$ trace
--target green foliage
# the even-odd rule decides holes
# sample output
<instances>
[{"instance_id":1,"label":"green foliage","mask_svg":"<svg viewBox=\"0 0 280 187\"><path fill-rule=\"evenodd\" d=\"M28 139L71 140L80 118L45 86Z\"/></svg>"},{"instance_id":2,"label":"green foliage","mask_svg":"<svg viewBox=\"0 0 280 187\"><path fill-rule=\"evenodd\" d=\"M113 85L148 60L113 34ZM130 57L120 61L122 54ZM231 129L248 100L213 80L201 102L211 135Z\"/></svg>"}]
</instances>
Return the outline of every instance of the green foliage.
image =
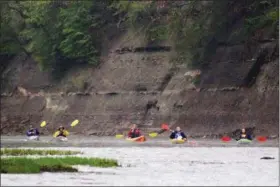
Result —
<instances>
[{"instance_id":1,"label":"green foliage","mask_svg":"<svg viewBox=\"0 0 280 187\"><path fill-rule=\"evenodd\" d=\"M51 70L56 77L61 77L65 71L77 65L88 64L98 65L104 41L108 34L123 29L131 29L139 33L144 33L148 44L170 39L175 42L176 61L187 64L191 67L201 67L213 55L221 42L240 42L252 39L261 29L271 27L275 37L278 37L279 14L278 1L272 0L259 0L237 1L226 0L208 1L169 1L167 6L163 9L158 6L160 1L120 1L112 0L104 1L99 0L95 1L11 1L1 2L0 55L15 55L22 51L33 56L38 63L42 70ZM241 24L235 28L237 23Z\"/></svg>"},{"instance_id":2,"label":"green foliage","mask_svg":"<svg viewBox=\"0 0 280 187\"><path fill-rule=\"evenodd\" d=\"M121 16L121 20L123 20L126 26L127 27L134 30L136 32L143 32L146 37L148 43L150 42L154 42L166 40L168 39L168 32L166 24L164 21L165 20L161 13L157 11L156 3L155 2L143 1L116 1L110 6L117 8L117 10L116 14Z\"/></svg>"},{"instance_id":3,"label":"green foliage","mask_svg":"<svg viewBox=\"0 0 280 187\"><path fill-rule=\"evenodd\" d=\"M70 151L52 150L46 150L28 149L1 149L1 155L15 156L26 155L70 155L79 154L82 152L74 151Z\"/></svg>"},{"instance_id":4,"label":"green foliage","mask_svg":"<svg viewBox=\"0 0 280 187\"><path fill-rule=\"evenodd\" d=\"M32 158L20 157L14 157L10 158L1 158L1 173L29 173L52 172L77 172L77 169L70 167L73 165L86 165L98 167L117 167L118 165L117 161L112 159L92 158L70 157L55 157L57 158L51 157Z\"/></svg>"},{"instance_id":5,"label":"green foliage","mask_svg":"<svg viewBox=\"0 0 280 187\"><path fill-rule=\"evenodd\" d=\"M250 6L250 10L252 11L251 15L247 17L245 27L248 34L251 34L265 27L270 26L271 26L276 34L278 32L279 20L279 12L278 3L275 2L277 1L269 0L264 0L262 1L258 1L254 3Z\"/></svg>"},{"instance_id":6,"label":"green foliage","mask_svg":"<svg viewBox=\"0 0 280 187\"><path fill-rule=\"evenodd\" d=\"M10 3L6 2L1 6L3 15L1 19L3 27L1 27L1 41L1 53L7 53L16 54L20 51L19 48L32 56L39 65L42 70L50 70L54 73L55 77L61 76L64 71L74 66L87 63L95 65L99 64L99 57L102 46L102 38L106 35L107 27L111 26L116 21L114 17L114 9L109 6L110 1L66 1L62 2L54 1L23 1L17 2L11 1ZM14 9L17 9L16 14Z\"/></svg>"},{"instance_id":7,"label":"green foliage","mask_svg":"<svg viewBox=\"0 0 280 187\"><path fill-rule=\"evenodd\" d=\"M151 26L147 31L147 37L148 41L152 42L155 41L163 41L168 39L168 32L167 28L168 29L166 25L160 24L158 25L154 24L156 25L151 25Z\"/></svg>"},{"instance_id":8,"label":"green foliage","mask_svg":"<svg viewBox=\"0 0 280 187\"><path fill-rule=\"evenodd\" d=\"M131 27L135 27L137 25L141 23L137 22L137 21L141 20L141 15L145 14L150 3L138 1L114 1L111 5L111 7L113 7L117 10L115 13L115 15L119 15L125 20L127 25Z\"/></svg>"},{"instance_id":9,"label":"green foliage","mask_svg":"<svg viewBox=\"0 0 280 187\"><path fill-rule=\"evenodd\" d=\"M219 0L217 1L209 1L204 4L198 1L189 1L186 6L180 8L174 7L170 9L169 16L170 16L169 29L174 39L177 53L178 53L175 59L176 62L185 63L190 67L202 67L216 51L217 48L221 42L226 43L236 43L251 40L256 32L266 27L273 27L275 35L278 33L278 21L279 9L275 0L261 0L253 1L255 0L241 1ZM236 24L243 21L244 27L240 26L235 28Z\"/></svg>"},{"instance_id":10,"label":"green foliage","mask_svg":"<svg viewBox=\"0 0 280 187\"><path fill-rule=\"evenodd\" d=\"M1 1L0 4L0 8L1 14L0 19L1 23L0 32L0 56L6 55L11 56L15 55L20 52L21 48L17 34L17 32L19 32L22 27L22 22L19 14L17 10L21 8L16 3L10 2ZM15 18L17 19L12 19Z\"/></svg>"},{"instance_id":11,"label":"green foliage","mask_svg":"<svg viewBox=\"0 0 280 187\"><path fill-rule=\"evenodd\" d=\"M58 8L52 8L52 1L39 1L33 2L27 1L23 1L22 4L25 8L27 18L25 19L26 25L25 29L19 34L25 39L26 43L26 48L28 52L32 54L33 58L38 62L41 69L44 70L48 69L52 67L52 65L56 63L56 59L55 57L58 43L62 40L61 39L58 26L55 22L58 12Z\"/></svg>"},{"instance_id":12,"label":"green foliage","mask_svg":"<svg viewBox=\"0 0 280 187\"><path fill-rule=\"evenodd\" d=\"M78 1L72 3L71 7L67 9L61 9L60 12L59 19L61 24L62 34L63 39L59 45L58 49L62 52L62 55L68 57L66 58L75 59L78 61L85 61L91 64L97 64L98 60L96 56L99 53L95 47L95 38L92 34L88 32L89 29L98 26L98 21L96 20L96 16L92 16L90 13L90 9L93 4L89 1Z\"/></svg>"}]
</instances>

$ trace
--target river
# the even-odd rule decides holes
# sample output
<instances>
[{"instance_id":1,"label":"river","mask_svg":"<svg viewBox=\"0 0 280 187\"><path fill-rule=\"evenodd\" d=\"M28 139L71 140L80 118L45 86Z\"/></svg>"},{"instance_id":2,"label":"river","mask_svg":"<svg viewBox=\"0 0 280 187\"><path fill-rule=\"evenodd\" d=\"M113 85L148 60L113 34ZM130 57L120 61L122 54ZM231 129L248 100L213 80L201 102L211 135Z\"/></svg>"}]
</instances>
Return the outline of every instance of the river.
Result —
<instances>
[{"instance_id":1,"label":"river","mask_svg":"<svg viewBox=\"0 0 280 187\"><path fill-rule=\"evenodd\" d=\"M46 137L42 137L42 142L34 143L21 141L23 137L6 137L1 137L1 147L36 147L42 149L46 146L53 149L74 150L78 150L84 153L78 156L114 158L118 160L122 167L114 168L97 168L85 166L77 166L80 172L76 173L49 173L47 172L39 174L1 174L1 185L6 186L16 185L19 186L52 186L56 185L89 186L153 186L161 185L168 186L180 186L184 185L197 186L208 186L213 185L222 186L226 185L237 186L279 186L279 157L278 140L261 143L256 142L248 146L237 146L236 142L222 143L218 140L191 140L191 143L182 145L173 145L168 141L164 139L155 139L142 143L133 143L106 137L102 138L73 138L73 140L63 144L43 142L50 140ZM274 157L274 159L268 160L260 159L265 156Z\"/></svg>"}]
</instances>

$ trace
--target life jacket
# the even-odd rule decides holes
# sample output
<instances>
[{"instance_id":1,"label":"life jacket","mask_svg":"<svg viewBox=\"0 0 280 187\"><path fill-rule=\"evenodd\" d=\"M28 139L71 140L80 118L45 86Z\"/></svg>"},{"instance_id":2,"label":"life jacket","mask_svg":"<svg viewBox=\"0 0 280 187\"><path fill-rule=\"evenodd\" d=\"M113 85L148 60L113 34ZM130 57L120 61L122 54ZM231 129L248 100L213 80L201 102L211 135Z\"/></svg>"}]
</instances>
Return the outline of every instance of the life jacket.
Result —
<instances>
[{"instance_id":1,"label":"life jacket","mask_svg":"<svg viewBox=\"0 0 280 187\"><path fill-rule=\"evenodd\" d=\"M245 133L241 133L240 138L241 139L247 139L252 140L252 137L249 133L248 135L245 131ZM243 135L243 136L242 137L242 135Z\"/></svg>"},{"instance_id":2,"label":"life jacket","mask_svg":"<svg viewBox=\"0 0 280 187\"><path fill-rule=\"evenodd\" d=\"M131 129L128 134L128 137L133 138L135 138L141 136L140 130L138 129L131 130L133 129Z\"/></svg>"},{"instance_id":3,"label":"life jacket","mask_svg":"<svg viewBox=\"0 0 280 187\"><path fill-rule=\"evenodd\" d=\"M182 139L182 135L180 131L179 132L175 132L175 139L178 139L180 136Z\"/></svg>"},{"instance_id":4,"label":"life jacket","mask_svg":"<svg viewBox=\"0 0 280 187\"><path fill-rule=\"evenodd\" d=\"M247 139L248 136L247 133L241 133L240 138L243 139Z\"/></svg>"},{"instance_id":5,"label":"life jacket","mask_svg":"<svg viewBox=\"0 0 280 187\"><path fill-rule=\"evenodd\" d=\"M64 131L56 131L53 136L54 137L59 137L60 136L65 137L69 135L69 132L66 130L62 130Z\"/></svg>"},{"instance_id":6,"label":"life jacket","mask_svg":"<svg viewBox=\"0 0 280 187\"><path fill-rule=\"evenodd\" d=\"M27 131L26 135L29 136L38 136L39 134L39 133L38 129L31 129Z\"/></svg>"}]
</instances>

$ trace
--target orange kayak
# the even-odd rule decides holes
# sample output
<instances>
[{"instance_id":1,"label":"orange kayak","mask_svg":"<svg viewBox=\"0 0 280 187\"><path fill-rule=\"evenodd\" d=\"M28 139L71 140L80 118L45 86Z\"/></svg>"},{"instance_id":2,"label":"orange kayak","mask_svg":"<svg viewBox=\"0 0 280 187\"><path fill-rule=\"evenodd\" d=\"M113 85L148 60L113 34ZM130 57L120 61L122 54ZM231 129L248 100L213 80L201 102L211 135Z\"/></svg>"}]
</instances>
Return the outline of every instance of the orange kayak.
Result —
<instances>
[{"instance_id":1,"label":"orange kayak","mask_svg":"<svg viewBox=\"0 0 280 187\"><path fill-rule=\"evenodd\" d=\"M127 141L138 142L145 142L146 140L145 136L139 136L141 137L133 138L126 138Z\"/></svg>"}]
</instances>

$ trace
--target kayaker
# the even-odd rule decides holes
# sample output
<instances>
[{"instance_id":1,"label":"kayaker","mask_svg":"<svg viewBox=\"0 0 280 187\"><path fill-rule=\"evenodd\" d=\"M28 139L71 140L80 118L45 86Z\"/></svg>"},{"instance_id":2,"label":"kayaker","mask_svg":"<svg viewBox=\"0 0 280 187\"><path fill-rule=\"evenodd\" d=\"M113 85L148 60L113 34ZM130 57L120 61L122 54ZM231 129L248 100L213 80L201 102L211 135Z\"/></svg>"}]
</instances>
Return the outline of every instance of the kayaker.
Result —
<instances>
[{"instance_id":1,"label":"kayaker","mask_svg":"<svg viewBox=\"0 0 280 187\"><path fill-rule=\"evenodd\" d=\"M245 128L242 128L241 131L240 138L238 139L245 139L252 140L252 137L247 133Z\"/></svg>"},{"instance_id":2,"label":"kayaker","mask_svg":"<svg viewBox=\"0 0 280 187\"><path fill-rule=\"evenodd\" d=\"M33 128L31 125L29 129L26 133L26 134L28 137L37 136L38 138L39 134L40 134L38 129L37 128Z\"/></svg>"},{"instance_id":3,"label":"kayaker","mask_svg":"<svg viewBox=\"0 0 280 187\"><path fill-rule=\"evenodd\" d=\"M54 137L65 137L69 135L69 132L66 130L65 129L63 126L60 126L56 132L55 131Z\"/></svg>"},{"instance_id":4,"label":"kayaker","mask_svg":"<svg viewBox=\"0 0 280 187\"><path fill-rule=\"evenodd\" d=\"M128 133L128 138L136 138L141 136L141 133L139 129L138 129L136 124L133 124L129 132Z\"/></svg>"},{"instance_id":5,"label":"kayaker","mask_svg":"<svg viewBox=\"0 0 280 187\"><path fill-rule=\"evenodd\" d=\"M179 139L187 140L187 138L185 134L181 129L179 126L175 128L177 129L174 131L171 130L172 134L171 132L170 139L177 139L181 140Z\"/></svg>"}]
</instances>

